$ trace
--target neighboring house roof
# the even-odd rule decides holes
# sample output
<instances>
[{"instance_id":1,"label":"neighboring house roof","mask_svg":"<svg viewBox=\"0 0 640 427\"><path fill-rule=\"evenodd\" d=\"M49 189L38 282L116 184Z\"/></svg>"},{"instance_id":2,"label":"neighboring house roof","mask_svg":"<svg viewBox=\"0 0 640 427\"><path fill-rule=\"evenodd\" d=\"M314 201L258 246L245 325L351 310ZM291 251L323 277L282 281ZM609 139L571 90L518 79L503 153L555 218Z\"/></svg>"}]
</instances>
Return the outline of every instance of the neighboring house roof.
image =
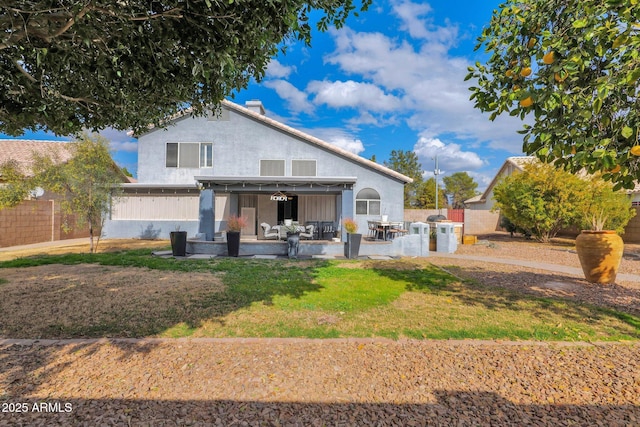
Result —
<instances>
[{"instance_id":1,"label":"neighboring house roof","mask_svg":"<svg viewBox=\"0 0 640 427\"><path fill-rule=\"evenodd\" d=\"M68 161L73 156L70 147L70 142L66 141L48 141L32 140L9 139L0 141L0 165L8 161L12 160L17 162L23 174L30 175L32 170L34 153L43 156L48 156L63 163ZM134 178L121 175L129 182L137 182ZM114 163L114 168L121 172L119 167Z\"/></svg>"},{"instance_id":2,"label":"neighboring house roof","mask_svg":"<svg viewBox=\"0 0 640 427\"><path fill-rule=\"evenodd\" d=\"M501 177L510 170L516 169L517 170L522 171L526 165L537 159L532 156L515 156L507 158L486 189L482 194L469 199L463 202L466 204L485 203L493 188Z\"/></svg>"},{"instance_id":3,"label":"neighboring house roof","mask_svg":"<svg viewBox=\"0 0 640 427\"><path fill-rule=\"evenodd\" d=\"M263 123L282 132L303 140L313 145L315 145L360 164L383 173L406 183L412 183L413 179L382 165L364 158L311 135L298 130L266 116L260 113L244 107L224 99L221 103L223 107ZM191 114L191 109L187 109L182 112L171 117L168 121L170 122ZM153 126L149 126L149 131L153 130Z\"/></svg>"},{"instance_id":4,"label":"neighboring house roof","mask_svg":"<svg viewBox=\"0 0 640 427\"><path fill-rule=\"evenodd\" d=\"M71 153L68 149L68 143L63 141L48 141L26 140L14 139L16 140L0 140L0 164L4 164L8 161L12 160L17 162L20 168L22 173L30 175L33 164L33 154L50 156L53 155L62 162L65 162L72 157Z\"/></svg>"}]
</instances>

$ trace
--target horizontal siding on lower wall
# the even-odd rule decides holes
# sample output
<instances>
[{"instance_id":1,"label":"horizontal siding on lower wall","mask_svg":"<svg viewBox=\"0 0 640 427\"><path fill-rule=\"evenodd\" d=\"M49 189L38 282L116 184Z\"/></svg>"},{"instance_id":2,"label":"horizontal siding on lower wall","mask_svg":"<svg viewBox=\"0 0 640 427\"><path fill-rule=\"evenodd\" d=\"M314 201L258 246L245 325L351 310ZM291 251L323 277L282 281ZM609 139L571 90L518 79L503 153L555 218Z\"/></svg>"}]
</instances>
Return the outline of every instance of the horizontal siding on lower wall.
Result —
<instances>
[{"instance_id":1,"label":"horizontal siding on lower wall","mask_svg":"<svg viewBox=\"0 0 640 427\"><path fill-rule=\"evenodd\" d=\"M111 220L162 220L197 220L199 216L199 194L187 195L135 195L126 195L120 196L114 200L111 215Z\"/></svg>"}]
</instances>

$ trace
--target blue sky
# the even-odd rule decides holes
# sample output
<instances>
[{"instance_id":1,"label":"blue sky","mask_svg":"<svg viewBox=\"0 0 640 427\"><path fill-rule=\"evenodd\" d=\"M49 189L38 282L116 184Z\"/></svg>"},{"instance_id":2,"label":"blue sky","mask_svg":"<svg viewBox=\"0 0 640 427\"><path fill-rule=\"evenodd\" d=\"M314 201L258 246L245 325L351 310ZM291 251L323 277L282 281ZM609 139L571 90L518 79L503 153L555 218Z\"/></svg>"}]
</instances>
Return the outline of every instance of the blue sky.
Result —
<instances>
[{"instance_id":1,"label":"blue sky","mask_svg":"<svg viewBox=\"0 0 640 427\"><path fill-rule=\"evenodd\" d=\"M258 99L262 101L268 116L367 158L374 156L379 163L387 160L392 150L412 150L416 152L427 177L433 176L434 156L438 156L440 168L445 175L466 170L483 190L507 157L522 154L522 137L516 132L523 125L519 120L506 116L492 122L472 106L468 89L473 83L464 81L468 66L485 58L484 52L473 52L477 37L501 1L495 0L476 1L462 0L455 2L440 0L425 2L402 0L377 0L368 11L350 19L342 29L314 34L311 48L295 41L287 44L287 51L272 60L264 80L236 93L232 101L243 105L247 100ZM116 161L135 173L137 167L136 142L124 133L107 130L101 133L111 141ZM26 134L21 138L50 139L54 137L41 134Z\"/></svg>"}]
</instances>

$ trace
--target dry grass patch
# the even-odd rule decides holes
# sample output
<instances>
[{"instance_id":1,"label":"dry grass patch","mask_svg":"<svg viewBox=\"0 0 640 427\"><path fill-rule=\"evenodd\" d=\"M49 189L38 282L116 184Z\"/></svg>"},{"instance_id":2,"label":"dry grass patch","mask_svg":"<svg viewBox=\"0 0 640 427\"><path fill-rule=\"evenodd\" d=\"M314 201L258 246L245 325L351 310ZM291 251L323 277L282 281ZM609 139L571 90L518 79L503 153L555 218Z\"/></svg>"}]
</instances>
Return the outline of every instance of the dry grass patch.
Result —
<instances>
[{"instance_id":1,"label":"dry grass patch","mask_svg":"<svg viewBox=\"0 0 640 427\"><path fill-rule=\"evenodd\" d=\"M225 288L219 274L163 271L135 268L112 267L93 264L53 265L14 269L7 269L2 271L6 283L1 286L3 297L0 301L1 316L0 337L40 338L134 336L143 336L157 333L170 326L178 319L196 326L200 324L204 316L216 315L215 311L202 304L213 294L224 292Z\"/></svg>"}]
</instances>

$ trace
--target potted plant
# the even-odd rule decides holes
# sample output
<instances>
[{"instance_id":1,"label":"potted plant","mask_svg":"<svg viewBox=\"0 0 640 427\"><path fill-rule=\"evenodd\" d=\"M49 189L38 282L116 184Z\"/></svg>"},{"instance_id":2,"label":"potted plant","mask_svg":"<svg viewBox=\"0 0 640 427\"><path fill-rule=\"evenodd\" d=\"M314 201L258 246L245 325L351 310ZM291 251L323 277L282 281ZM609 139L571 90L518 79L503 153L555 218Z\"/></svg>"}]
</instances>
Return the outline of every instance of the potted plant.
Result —
<instances>
[{"instance_id":1,"label":"potted plant","mask_svg":"<svg viewBox=\"0 0 640 427\"><path fill-rule=\"evenodd\" d=\"M617 271L623 255L624 245L619 233L624 232L624 228L636 212L631 207L631 201L625 193L614 191L612 185L600 179L595 179L587 186L585 201L581 208L582 214L581 226L585 228L576 239L576 249L585 277L589 282L604 284L615 283Z\"/></svg>"},{"instance_id":2,"label":"potted plant","mask_svg":"<svg viewBox=\"0 0 640 427\"><path fill-rule=\"evenodd\" d=\"M180 231L180 226L176 226L174 231L170 231L170 239L172 250L172 256L179 256L183 257L186 255L187 231Z\"/></svg>"},{"instance_id":3,"label":"potted plant","mask_svg":"<svg viewBox=\"0 0 640 427\"><path fill-rule=\"evenodd\" d=\"M429 238L429 251L434 252L437 250L437 233L435 226L430 229Z\"/></svg>"},{"instance_id":4,"label":"potted plant","mask_svg":"<svg viewBox=\"0 0 640 427\"><path fill-rule=\"evenodd\" d=\"M286 233L287 237L287 241L288 255L289 258L297 258L298 253L300 236L299 235L300 231L299 227L290 220L289 221L285 220L285 224L282 228Z\"/></svg>"},{"instance_id":5,"label":"potted plant","mask_svg":"<svg viewBox=\"0 0 640 427\"><path fill-rule=\"evenodd\" d=\"M357 233L358 228L358 224L351 218L345 218L343 221L343 226L347 233L347 240L345 243L344 252L345 258L353 259L358 257L362 234Z\"/></svg>"},{"instance_id":6,"label":"potted plant","mask_svg":"<svg viewBox=\"0 0 640 427\"><path fill-rule=\"evenodd\" d=\"M227 242L228 256L237 257L239 256L240 236L241 231L247 224L246 218L235 215L231 215L227 221Z\"/></svg>"}]
</instances>

